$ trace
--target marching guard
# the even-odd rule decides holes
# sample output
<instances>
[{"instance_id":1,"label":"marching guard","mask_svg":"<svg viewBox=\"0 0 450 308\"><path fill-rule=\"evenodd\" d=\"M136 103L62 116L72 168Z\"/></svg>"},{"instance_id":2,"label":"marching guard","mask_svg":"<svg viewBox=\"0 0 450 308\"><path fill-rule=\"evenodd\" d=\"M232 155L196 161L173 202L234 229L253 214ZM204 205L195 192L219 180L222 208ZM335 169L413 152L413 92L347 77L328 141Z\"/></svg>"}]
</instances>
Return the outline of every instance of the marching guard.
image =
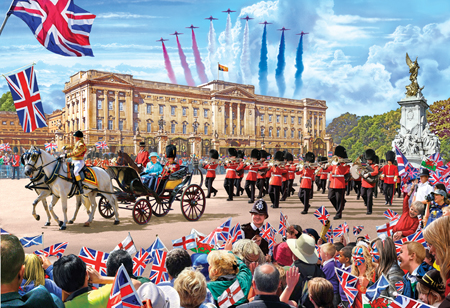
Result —
<instances>
[{"instance_id":1,"label":"marching guard","mask_svg":"<svg viewBox=\"0 0 450 308\"><path fill-rule=\"evenodd\" d=\"M325 194L326 186L328 178L329 173L324 171L326 162L328 161L327 157L322 157L320 162L322 165L322 166L319 173L320 175L320 187L322 191L322 194Z\"/></svg>"},{"instance_id":2,"label":"marching guard","mask_svg":"<svg viewBox=\"0 0 450 308\"><path fill-rule=\"evenodd\" d=\"M313 181L315 172L315 168L308 166L307 167L307 163L315 163L315 155L311 152L306 153L304 163L305 161L304 168L296 174L300 175L300 189L298 194L299 200L304 204L304 209L300 214L307 214L310 207L309 201L311 194L311 190L313 190Z\"/></svg>"},{"instance_id":3,"label":"marching guard","mask_svg":"<svg viewBox=\"0 0 450 308\"><path fill-rule=\"evenodd\" d=\"M234 187L234 183L237 177L237 173L236 169L237 169L239 165L236 161L237 151L235 148L228 148L228 153L230 157L230 161L225 165L226 173L225 179L224 182L224 187L228 195L227 201L233 201Z\"/></svg>"},{"instance_id":4,"label":"marching guard","mask_svg":"<svg viewBox=\"0 0 450 308\"><path fill-rule=\"evenodd\" d=\"M83 194L83 187L81 177L79 173L84 166L85 165L84 160L84 156L87 151L87 148L84 142L83 137L83 133L79 130L74 133L75 141L76 141L74 146L64 146L61 150L72 150L72 152L65 154L61 154L60 157L65 159L66 158L72 158L72 163L74 167L73 172L75 176L75 180L78 186L80 194Z\"/></svg>"},{"instance_id":5,"label":"marching guard","mask_svg":"<svg viewBox=\"0 0 450 308\"><path fill-rule=\"evenodd\" d=\"M279 206L280 194L282 182L282 177L284 170L278 166L284 162L284 153L280 151L276 151L274 159L275 163L271 166L270 171L271 176L270 179L268 192L272 203L271 208L278 208Z\"/></svg>"},{"instance_id":6,"label":"marching guard","mask_svg":"<svg viewBox=\"0 0 450 308\"><path fill-rule=\"evenodd\" d=\"M398 166L394 165L395 157L395 153L392 151L386 151L386 158L387 164L383 166L380 170L380 172L383 176L384 180L384 185L383 189L385 196L385 205L389 205L392 206L392 204L394 193L394 187L397 181L399 175L398 170Z\"/></svg>"},{"instance_id":7,"label":"marching guard","mask_svg":"<svg viewBox=\"0 0 450 308\"><path fill-rule=\"evenodd\" d=\"M287 152L286 154L285 152L285 162L286 160L285 170L287 171L286 175L287 179L285 186L285 188L282 187L282 192L283 192L281 201L285 201L287 197L291 196L293 189L293 184L295 177L296 166L293 163L293 156L292 154Z\"/></svg>"},{"instance_id":8,"label":"marching guard","mask_svg":"<svg viewBox=\"0 0 450 308\"><path fill-rule=\"evenodd\" d=\"M366 159L368 165L372 168L373 172L365 173L362 179L362 195L364 203L367 208L367 215L371 215L372 213L373 199L374 189L377 189L376 182L374 181L369 181L368 177L376 177L379 172L379 167L375 164L376 156L374 149L369 149L365 151L364 155Z\"/></svg>"},{"instance_id":9,"label":"marching guard","mask_svg":"<svg viewBox=\"0 0 450 308\"><path fill-rule=\"evenodd\" d=\"M248 203L254 203L255 199L255 187L257 179L257 174L261 166L258 161L259 161L261 157L261 152L257 149L253 149L251 152L251 156L252 162L248 163L248 165L244 169L249 171L248 172L246 179L245 186L245 190L249 199Z\"/></svg>"},{"instance_id":10,"label":"marching guard","mask_svg":"<svg viewBox=\"0 0 450 308\"><path fill-rule=\"evenodd\" d=\"M244 151L240 150L238 150L237 153L236 160L238 164L239 164L237 170L236 168L237 174L237 176L235 180L234 185L236 188L236 192L235 196L239 196L243 194L244 190L241 185L242 179L244 175L244 168L245 168L244 164L243 159L245 155Z\"/></svg>"},{"instance_id":11,"label":"marching guard","mask_svg":"<svg viewBox=\"0 0 450 308\"><path fill-rule=\"evenodd\" d=\"M210 198L211 197L211 193L213 193L215 198L218 191L212 186L214 181L216 177L216 169L219 165L216 160L219 158L219 154L217 150L213 149L209 151L210 160L207 164L202 167L207 170L207 172L205 182L205 186L207 187L208 191L206 198Z\"/></svg>"},{"instance_id":12,"label":"marching guard","mask_svg":"<svg viewBox=\"0 0 450 308\"><path fill-rule=\"evenodd\" d=\"M320 182L320 168L317 168L314 177L314 181L317 187L317 191L318 193L321 189ZM318 156L317 161L317 162L320 166L322 160L322 156Z\"/></svg>"},{"instance_id":13,"label":"marching guard","mask_svg":"<svg viewBox=\"0 0 450 308\"><path fill-rule=\"evenodd\" d=\"M260 162L261 164L257 174L256 187L257 187L259 192L257 198L259 199L263 198L266 193L265 186L265 182L266 174L268 170L268 163L266 160L267 156L268 153L264 150L260 150Z\"/></svg>"}]
</instances>

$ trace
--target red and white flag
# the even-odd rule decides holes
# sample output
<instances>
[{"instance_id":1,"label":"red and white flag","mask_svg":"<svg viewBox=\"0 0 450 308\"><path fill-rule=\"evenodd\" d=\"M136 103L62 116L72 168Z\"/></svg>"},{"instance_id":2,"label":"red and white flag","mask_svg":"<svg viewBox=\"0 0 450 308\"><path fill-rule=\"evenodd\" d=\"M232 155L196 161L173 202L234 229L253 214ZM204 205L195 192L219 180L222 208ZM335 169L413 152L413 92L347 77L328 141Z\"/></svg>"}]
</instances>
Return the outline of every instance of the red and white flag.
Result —
<instances>
[{"instance_id":1,"label":"red and white flag","mask_svg":"<svg viewBox=\"0 0 450 308\"><path fill-rule=\"evenodd\" d=\"M234 283L221 294L218 298L218 303L220 308L227 308L235 304L240 300L245 297L245 296L237 279L236 279Z\"/></svg>"},{"instance_id":2,"label":"red and white flag","mask_svg":"<svg viewBox=\"0 0 450 308\"><path fill-rule=\"evenodd\" d=\"M181 238L174 240L172 240L173 248L182 248L186 250L190 249L194 249L197 248L196 237L195 239L195 234L191 234L187 236L184 236Z\"/></svg>"},{"instance_id":3,"label":"red and white flag","mask_svg":"<svg viewBox=\"0 0 450 308\"><path fill-rule=\"evenodd\" d=\"M134 255L137 251L136 246L135 248L134 242L130 234L131 233L129 233L125 240L124 240L116 246L114 250L123 250L127 251L130 255Z\"/></svg>"}]
</instances>

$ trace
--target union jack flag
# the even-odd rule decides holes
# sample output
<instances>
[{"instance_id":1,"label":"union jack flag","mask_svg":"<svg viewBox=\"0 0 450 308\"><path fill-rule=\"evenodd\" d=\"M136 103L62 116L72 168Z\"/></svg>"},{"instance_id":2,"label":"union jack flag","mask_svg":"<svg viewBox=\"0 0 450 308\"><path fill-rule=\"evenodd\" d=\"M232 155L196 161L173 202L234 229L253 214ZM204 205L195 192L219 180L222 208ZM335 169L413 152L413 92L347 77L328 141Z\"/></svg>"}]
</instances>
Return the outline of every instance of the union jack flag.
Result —
<instances>
[{"instance_id":1,"label":"union jack flag","mask_svg":"<svg viewBox=\"0 0 450 308\"><path fill-rule=\"evenodd\" d=\"M263 226L260 234L262 238L266 240L268 243L269 249L272 250L276 243L275 240L275 236L276 232L270 224L269 222L266 222L265 226L264 224Z\"/></svg>"},{"instance_id":2,"label":"union jack flag","mask_svg":"<svg viewBox=\"0 0 450 308\"><path fill-rule=\"evenodd\" d=\"M216 245L218 241L227 241L229 236L229 233L231 225L231 218L230 218L220 226L215 229L206 237L202 240L202 244L203 243L211 245Z\"/></svg>"},{"instance_id":3,"label":"union jack flag","mask_svg":"<svg viewBox=\"0 0 450 308\"><path fill-rule=\"evenodd\" d=\"M158 284L164 281L168 281L169 279L168 273L165 265L167 254L167 252L162 250L155 250L153 256L153 261L150 275L150 279L152 283Z\"/></svg>"},{"instance_id":4,"label":"union jack flag","mask_svg":"<svg viewBox=\"0 0 450 308\"><path fill-rule=\"evenodd\" d=\"M365 237L365 239L369 241L370 239L369 235L367 234L363 237Z\"/></svg>"},{"instance_id":5,"label":"union jack flag","mask_svg":"<svg viewBox=\"0 0 450 308\"><path fill-rule=\"evenodd\" d=\"M55 244L44 249L35 251L34 254L37 255L41 255L46 257L55 256L58 258L62 257L67 247L68 243L69 242L63 242L65 243L61 243Z\"/></svg>"},{"instance_id":6,"label":"union jack flag","mask_svg":"<svg viewBox=\"0 0 450 308\"><path fill-rule=\"evenodd\" d=\"M327 240L327 242L330 242L331 244L333 237L333 230L331 225L330 228L325 235L325 236Z\"/></svg>"},{"instance_id":7,"label":"union jack flag","mask_svg":"<svg viewBox=\"0 0 450 308\"><path fill-rule=\"evenodd\" d=\"M41 235L33 237L26 237L20 238L20 241L23 247L29 247L35 245L39 245L43 243L43 236L41 233Z\"/></svg>"},{"instance_id":8,"label":"union jack flag","mask_svg":"<svg viewBox=\"0 0 450 308\"><path fill-rule=\"evenodd\" d=\"M22 71L5 77L8 83L17 113L24 132L32 132L38 128L47 127L45 116L41 100L37 82L34 70L34 65Z\"/></svg>"},{"instance_id":9,"label":"union jack flag","mask_svg":"<svg viewBox=\"0 0 450 308\"><path fill-rule=\"evenodd\" d=\"M287 228L289 225L288 221L287 223L286 215L285 217L281 211L280 212L280 221L278 233L282 235L284 238L286 235Z\"/></svg>"},{"instance_id":10,"label":"union jack flag","mask_svg":"<svg viewBox=\"0 0 450 308\"><path fill-rule=\"evenodd\" d=\"M344 235L344 229L343 225L339 225L336 229L333 230L333 236L335 237L339 237Z\"/></svg>"},{"instance_id":11,"label":"union jack flag","mask_svg":"<svg viewBox=\"0 0 450 308\"><path fill-rule=\"evenodd\" d=\"M57 144L53 142L49 142L51 143L45 143L45 150L49 152L53 150L57 150Z\"/></svg>"},{"instance_id":12,"label":"union jack flag","mask_svg":"<svg viewBox=\"0 0 450 308\"><path fill-rule=\"evenodd\" d=\"M395 283L395 287L398 293L401 293L402 292L404 288L404 284L403 281L397 281L399 282Z\"/></svg>"},{"instance_id":13,"label":"union jack flag","mask_svg":"<svg viewBox=\"0 0 450 308\"><path fill-rule=\"evenodd\" d=\"M140 251L136 253L135 257L133 259L133 275L136 276L141 276L143 273L145 269L151 258L149 252L142 248L141 249Z\"/></svg>"},{"instance_id":14,"label":"union jack flag","mask_svg":"<svg viewBox=\"0 0 450 308\"><path fill-rule=\"evenodd\" d=\"M393 301L390 305L390 307L395 308L432 308L432 306L425 304L422 303L415 300L402 295L398 295Z\"/></svg>"},{"instance_id":15,"label":"union jack flag","mask_svg":"<svg viewBox=\"0 0 450 308\"><path fill-rule=\"evenodd\" d=\"M349 273L342 270L335 266L335 270L341 286L346 296L346 297L350 304L349 306L352 306L358 292L356 285L358 281L358 277L354 276Z\"/></svg>"},{"instance_id":16,"label":"union jack flag","mask_svg":"<svg viewBox=\"0 0 450 308\"><path fill-rule=\"evenodd\" d=\"M435 171L437 172L430 172L429 182L434 186L435 185L438 183L442 182L443 178L440 173L440 172Z\"/></svg>"},{"instance_id":17,"label":"union jack flag","mask_svg":"<svg viewBox=\"0 0 450 308\"><path fill-rule=\"evenodd\" d=\"M197 246L195 235L196 234L191 234L187 236L183 236L183 237L179 239L173 240L172 241L173 248L182 248L186 250L191 249L195 249Z\"/></svg>"},{"instance_id":18,"label":"union jack flag","mask_svg":"<svg viewBox=\"0 0 450 308\"><path fill-rule=\"evenodd\" d=\"M107 253L99 251L85 247L82 247L80 251L79 256L86 264L91 266L103 276L107 276L106 269L106 262L109 256L109 253Z\"/></svg>"},{"instance_id":19,"label":"union jack flag","mask_svg":"<svg viewBox=\"0 0 450 308\"><path fill-rule=\"evenodd\" d=\"M118 270L115 277L111 291L107 306L107 308L120 308L124 307L135 308L139 308L143 305L137 293L127 272L123 263Z\"/></svg>"},{"instance_id":20,"label":"union jack flag","mask_svg":"<svg viewBox=\"0 0 450 308\"><path fill-rule=\"evenodd\" d=\"M9 235L9 233L5 230L1 228L0 229L0 235Z\"/></svg>"},{"instance_id":21,"label":"union jack flag","mask_svg":"<svg viewBox=\"0 0 450 308\"><path fill-rule=\"evenodd\" d=\"M396 220L400 218L399 214L395 212L390 209L388 209L384 212L384 216L391 221Z\"/></svg>"},{"instance_id":22,"label":"union jack flag","mask_svg":"<svg viewBox=\"0 0 450 308\"><path fill-rule=\"evenodd\" d=\"M108 149L108 147L106 141L99 141L95 143L96 148L99 149Z\"/></svg>"},{"instance_id":23,"label":"union jack flag","mask_svg":"<svg viewBox=\"0 0 450 308\"><path fill-rule=\"evenodd\" d=\"M89 36L93 22L96 16L81 8L74 4L72 0L60 0L56 1L36 0L15 0L8 14L12 14L23 20L29 27L39 42L50 51L65 56L93 56L92 49L89 42Z\"/></svg>"},{"instance_id":24,"label":"union jack flag","mask_svg":"<svg viewBox=\"0 0 450 308\"><path fill-rule=\"evenodd\" d=\"M360 225L358 226L354 226L353 228L353 232L354 236L356 236L360 234L364 228L364 226Z\"/></svg>"},{"instance_id":25,"label":"union jack flag","mask_svg":"<svg viewBox=\"0 0 450 308\"><path fill-rule=\"evenodd\" d=\"M315 244L316 251L317 249L318 257L319 261L322 261L321 254L321 250L320 246L316 245Z\"/></svg>"},{"instance_id":26,"label":"union jack flag","mask_svg":"<svg viewBox=\"0 0 450 308\"><path fill-rule=\"evenodd\" d=\"M241 228L241 225L238 223L233 227L230 232L229 239L231 239L233 243L241 239L244 239L245 237L244 233Z\"/></svg>"},{"instance_id":27,"label":"union jack flag","mask_svg":"<svg viewBox=\"0 0 450 308\"><path fill-rule=\"evenodd\" d=\"M314 216L318 218L320 222L324 225L326 225L326 221L327 221L330 215L327 210L326 210L324 206L322 206L314 212Z\"/></svg>"},{"instance_id":28,"label":"union jack flag","mask_svg":"<svg viewBox=\"0 0 450 308\"><path fill-rule=\"evenodd\" d=\"M418 168L413 167L411 163L408 162L405 168L405 172L406 174L410 179L417 178L419 174L420 173Z\"/></svg>"},{"instance_id":29,"label":"union jack flag","mask_svg":"<svg viewBox=\"0 0 450 308\"><path fill-rule=\"evenodd\" d=\"M405 169L408 163L408 161L407 159L396 145L395 148L396 156L398 167L398 171L400 176L404 176L405 172Z\"/></svg>"},{"instance_id":30,"label":"union jack flag","mask_svg":"<svg viewBox=\"0 0 450 308\"><path fill-rule=\"evenodd\" d=\"M342 226L343 230L344 233L348 233L349 231L349 227L347 223L345 221Z\"/></svg>"},{"instance_id":31,"label":"union jack flag","mask_svg":"<svg viewBox=\"0 0 450 308\"><path fill-rule=\"evenodd\" d=\"M425 239L421 230L417 232L416 233L409 236L405 237L400 240L394 242L395 244L397 254L399 256L402 245L407 242L417 242L421 244L426 248L427 248L427 243Z\"/></svg>"},{"instance_id":32,"label":"union jack flag","mask_svg":"<svg viewBox=\"0 0 450 308\"><path fill-rule=\"evenodd\" d=\"M10 147L9 143L5 143L7 144L1 144L0 146L0 150L3 151L11 151L11 145Z\"/></svg>"},{"instance_id":33,"label":"union jack flag","mask_svg":"<svg viewBox=\"0 0 450 308\"><path fill-rule=\"evenodd\" d=\"M391 221L385 224L380 226L376 226L377 232L379 235L385 233L386 233L387 236L391 236L393 233L393 231L392 231L395 225L397 224L398 220L394 220L396 221Z\"/></svg>"}]
</instances>

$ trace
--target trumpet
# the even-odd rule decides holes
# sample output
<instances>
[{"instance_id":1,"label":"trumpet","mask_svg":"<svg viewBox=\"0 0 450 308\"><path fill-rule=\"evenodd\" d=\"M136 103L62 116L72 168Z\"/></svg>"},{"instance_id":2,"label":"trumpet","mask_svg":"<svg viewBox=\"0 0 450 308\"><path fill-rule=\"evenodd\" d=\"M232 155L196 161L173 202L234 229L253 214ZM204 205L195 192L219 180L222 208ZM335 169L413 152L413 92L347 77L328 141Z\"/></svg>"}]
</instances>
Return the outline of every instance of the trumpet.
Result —
<instances>
[{"instance_id":1,"label":"trumpet","mask_svg":"<svg viewBox=\"0 0 450 308\"><path fill-rule=\"evenodd\" d=\"M284 166L285 162L283 162L277 161L273 159L272 158L269 162L268 167L277 166Z\"/></svg>"},{"instance_id":2,"label":"trumpet","mask_svg":"<svg viewBox=\"0 0 450 308\"><path fill-rule=\"evenodd\" d=\"M302 162L300 162L294 165L296 166L298 171L302 171L305 168L315 168L319 166L317 163L313 163L301 161Z\"/></svg>"},{"instance_id":3,"label":"trumpet","mask_svg":"<svg viewBox=\"0 0 450 308\"><path fill-rule=\"evenodd\" d=\"M330 159L329 158L328 163L331 163L333 165L337 165L341 163L349 164L353 162L352 161L346 158L341 158L335 155Z\"/></svg>"}]
</instances>

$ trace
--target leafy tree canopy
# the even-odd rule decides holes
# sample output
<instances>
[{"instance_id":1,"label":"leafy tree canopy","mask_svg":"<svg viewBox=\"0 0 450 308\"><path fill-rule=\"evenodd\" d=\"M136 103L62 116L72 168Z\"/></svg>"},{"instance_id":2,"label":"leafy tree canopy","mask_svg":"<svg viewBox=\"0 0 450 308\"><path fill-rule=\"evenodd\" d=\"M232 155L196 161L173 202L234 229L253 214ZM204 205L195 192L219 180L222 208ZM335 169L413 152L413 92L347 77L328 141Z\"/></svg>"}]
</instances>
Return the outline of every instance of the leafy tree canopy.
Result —
<instances>
[{"instance_id":1,"label":"leafy tree canopy","mask_svg":"<svg viewBox=\"0 0 450 308\"><path fill-rule=\"evenodd\" d=\"M430 126L430 130L436 134L439 138L441 142L441 148L440 152L444 159L444 160L449 161L450 159L450 98L448 99L434 102L427 111L427 119Z\"/></svg>"},{"instance_id":2,"label":"leafy tree canopy","mask_svg":"<svg viewBox=\"0 0 450 308\"><path fill-rule=\"evenodd\" d=\"M326 131L332 137L334 142L338 144L344 139L348 137L349 132L358 124L360 117L355 114L351 114L347 112L333 119L331 123L327 126Z\"/></svg>"},{"instance_id":3,"label":"leafy tree canopy","mask_svg":"<svg viewBox=\"0 0 450 308\"><path fill-rule=\"evenodd\" d=\"M9 91L5 93L0 97L0 111L16 111L12 97L11 93Z\"/></svg>"}]
</instances>

